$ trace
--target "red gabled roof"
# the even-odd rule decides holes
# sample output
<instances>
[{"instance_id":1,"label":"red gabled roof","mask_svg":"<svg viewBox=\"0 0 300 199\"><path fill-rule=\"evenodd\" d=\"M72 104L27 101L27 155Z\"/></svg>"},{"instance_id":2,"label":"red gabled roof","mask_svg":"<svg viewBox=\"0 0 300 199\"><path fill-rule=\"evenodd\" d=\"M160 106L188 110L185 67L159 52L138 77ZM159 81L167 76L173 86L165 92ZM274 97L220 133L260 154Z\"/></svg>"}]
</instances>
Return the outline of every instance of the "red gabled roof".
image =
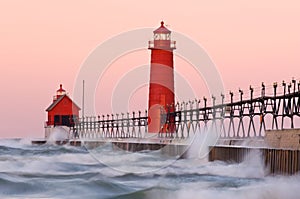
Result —
<instances>
[{"instance_id":1,"label":"red gabled roof","mask_svg":"<svg viewBox=\"0 0 300 199\"><path fill-rule=\"evenodd\" d=\"M62 101L63 98L66 97L70 100L72 101L73 105L74 105L80 110L81 110L79 106L75 104L72 100L68 95L65 94L61 96L49 106L46 110L48 112L52 110L60 101Z\"/></svg>"},{"instance_id":2,"label":"red gabled roof","mask_svg":"<svg viewBox=\"0 0 300 199\"><path fill-rule=\"evenodd\" d=\"M171 33L170 29L169 31L164 25L164 23L165 22L161 21L161 26L157 29L152 32L157 33L165 33L163 34Z\"/></svg>"}]
</instances>

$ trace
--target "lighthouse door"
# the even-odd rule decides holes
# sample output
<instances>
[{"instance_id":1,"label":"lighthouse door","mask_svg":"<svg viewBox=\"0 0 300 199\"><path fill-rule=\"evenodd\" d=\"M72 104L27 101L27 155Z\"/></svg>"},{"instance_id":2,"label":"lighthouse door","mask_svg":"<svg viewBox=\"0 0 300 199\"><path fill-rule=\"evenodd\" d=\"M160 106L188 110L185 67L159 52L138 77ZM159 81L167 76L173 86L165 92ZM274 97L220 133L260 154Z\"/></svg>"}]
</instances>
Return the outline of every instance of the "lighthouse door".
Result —
<instances>
[{"instance_id":1,"label":"lighthouse door","mask_svg":"<svg viewBox=\"0 0 300 199\"><path fill-rule=\"evenodd\" d=\"M68 115L63 115L62 118L62 125L66 126L70 126L70 116Z\"/></svg>"},{"instance_id":2,"label":"lighthouse door","mask_svg":"<svg viewBox=\"0 0 300 199\"><path fill-rule=\"evenodd\" d=\"M60 125L61 121L60 120L60 115L55 115L54 118L54 125Z\"/></svg>"}]
</instances>

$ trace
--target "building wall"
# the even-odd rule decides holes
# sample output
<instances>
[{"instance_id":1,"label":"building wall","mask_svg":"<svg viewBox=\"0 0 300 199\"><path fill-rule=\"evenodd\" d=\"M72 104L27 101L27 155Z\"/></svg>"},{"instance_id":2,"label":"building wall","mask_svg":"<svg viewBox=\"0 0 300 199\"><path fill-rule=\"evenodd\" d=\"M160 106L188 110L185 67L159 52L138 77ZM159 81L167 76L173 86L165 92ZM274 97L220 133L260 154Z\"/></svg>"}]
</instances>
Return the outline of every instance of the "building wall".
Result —
<instances>
[{"instance_id":1,"label":"building wall","mask_svg":"<svg viewBox=\"0 0 300 199\"><path fill-rule=\"evenodd\" d=\"M295 149L300 149L300 129L287 129L283 130L270 130L266 131L265 139L266 145L272 148L276 148Z\"/></svg>"},{"instance_id":2,"label":"building wall","mask_svg":"<svg viewBox=\"0 0 300 199\"><path fill-rule=\"evenodd\" d=\"M173 60L173 53L171 50L153 49L152 48L151 59L151 68L150 77L149 100L149 109L154 105L158 104L164 106L174 104L174 83Z\"/></svg>"},{"instance_id":3,"label":"building wall","mask_svg":"<svg viewBox=\"0 0 300 199\"><path fill-rule=\"evenodd\" d=\"M72 104L74 103L67 97L64 97L52 110L48 112L48 124L53 124L54 120L54 116L57 115L72 115L79 116L79 108Z\"/></svg>"}]
</instances>

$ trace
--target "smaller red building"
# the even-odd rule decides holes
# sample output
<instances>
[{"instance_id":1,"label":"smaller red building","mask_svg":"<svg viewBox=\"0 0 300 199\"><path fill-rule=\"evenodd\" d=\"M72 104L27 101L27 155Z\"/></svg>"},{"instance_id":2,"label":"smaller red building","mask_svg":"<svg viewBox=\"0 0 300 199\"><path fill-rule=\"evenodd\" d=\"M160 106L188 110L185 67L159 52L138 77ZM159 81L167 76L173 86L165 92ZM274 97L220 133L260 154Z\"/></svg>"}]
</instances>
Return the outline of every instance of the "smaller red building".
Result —
<instances>
[{"instance_id":1,"label":"smaller red building","mask_svg":"<svg viewBox=\"0 0 300 199\"><path fill-rule=\"evenodd\" d=\"M46 122L47 126L67 126L69 127L74 126L74 121L79 117L79 113L80 109L72 100L66 93L66 91L62 88L62 84L60 84L60 88L57 90L56 94L53 98L53 102L52 103L46 110L48 113L48 121Z\"/></svg>"}]
</instances>

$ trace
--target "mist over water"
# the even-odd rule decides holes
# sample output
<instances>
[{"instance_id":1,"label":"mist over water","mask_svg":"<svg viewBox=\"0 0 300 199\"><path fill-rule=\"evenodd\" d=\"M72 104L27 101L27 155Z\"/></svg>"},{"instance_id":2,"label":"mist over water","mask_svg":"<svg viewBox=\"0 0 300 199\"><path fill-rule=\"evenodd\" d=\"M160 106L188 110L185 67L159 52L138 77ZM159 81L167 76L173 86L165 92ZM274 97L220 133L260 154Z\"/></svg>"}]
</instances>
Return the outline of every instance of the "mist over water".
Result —
<instances>
[{"instance_id":1,"label":"mist over water","mask_svg":"<svg viewBox=\"0 0 300 199\"><path fill-rule=\"evenodd\" d=\"M83 147L59 146L51 144L39 146L32 146L28 140L18 140L0 140L0 198L165 198L176 199L203 198L207 199L214 198L252 198L258 199L265 198L299 198L300 192L300 175L287 177L279 176L265 176L265 169L260 162L260 154L253 154L242 163L238 164L230 164L222 162L209 162L203 157L194 155L187 159L180 159L165 166L165 156L155 153L142 152L138 153L130 153L119 150L113 151L109 145L101 148L104 160L113 164L113 168L108 164L104 164L95 159L87 149ZM145 172L133 172L139 170L143 171L145 166L149 169ZM128 164L132 161L136 164Z\"/></svg>"}]
</instances>

